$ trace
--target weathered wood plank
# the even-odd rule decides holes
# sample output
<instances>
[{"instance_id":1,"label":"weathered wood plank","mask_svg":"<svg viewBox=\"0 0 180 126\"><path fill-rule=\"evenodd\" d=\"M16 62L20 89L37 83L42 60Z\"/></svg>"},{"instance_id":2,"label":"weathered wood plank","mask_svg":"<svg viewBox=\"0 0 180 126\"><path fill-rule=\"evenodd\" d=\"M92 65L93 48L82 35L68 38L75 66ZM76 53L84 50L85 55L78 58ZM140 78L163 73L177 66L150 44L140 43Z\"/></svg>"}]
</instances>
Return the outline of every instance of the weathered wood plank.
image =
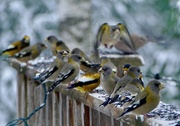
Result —
<instances>
[{"instance_id":1,"label":"weathered wood plank","mask_svg":"<svg viewBox=\"0 0 180 126\"><path fill-rule=\"evenodd\" d=\"M35 107L34 103L35 99L34 96L35 98L34 93L34 91L35 85L36 84L32 83L27 82L27 90L28 88L27 93L27 101L28 105L27 103L28 117L35 109ZM33 116L28 120L28 124L30 125L34 125L35 121L35 115Z\"/></svg>"},{"instance_id":2,"label":"weathered wood plank","mask_svg":"<svg viewBox=\"0 0 180 126\"><path fill-rule=\"evenodd\" d=\"M22 113L23 109L22 108L24 107L22 107L24 103L22 103L22 96L23 96L22 92L23 94L22 89L24 85L24 81L26 81L22 79L22 76L24 75L20 74L16 77L19 77L17 79L18 83L17 81L18 85L17 83L17 91L18 89L17 93L17 97L18 95L17 99L18 113L18 117L22 117Z\"/></svg>"},{"instance_id":3,"label":"weathered wood plank","mask_svg":"<svg viewBox=\"0 0 180 126\"><path fill-rule=\"evenodd\" d=\"M27 100L28 102L27 97L27 80L25 76L23 75L25 74L18 73L18 89L17 87L18 91L18 117L26 117L28 116L27 107ZM24 125L23 123L19 126L23 126Z\"/></svg>"},{"instance_id":4,"label":"weathered wood plank","mask_svg":"<svg viewBox=\"0 0 180 126\"><path fill-rule=\"evenodd\" d=\"M81 102L74 100L74 114L75 118L74 116L75 122L75 126L82 126L82 109Z\"/></svg>"},{"instance_id":5,"label":"weathered wood plank","mask_svg":"<svg viewBox=\"0 0 180 126\"><path fill-rule=\"evenodd\" d=\"M100 113L100 125L103 126L112 126L111 121L111 117L108 116L102 113Z\"/></svg>"},{"instance_id":6,"label":"weathered wood plank","mask_svg":"<svg viewBox=\"0 0 180 126\"><path fill-rule=\"evenodd\" d=\"M117 119L112 118L113 125L116 126L121 126L120 121L116 120Z\"/></svg>"},{"instance_id":7,"label":"weathered wood plank","mask_svg":"<svg viewBox=\"0 0 180 126\"><path fill-rule=\"evenodd\" d=\"M51 93L47 96L48 98L47 97L46 110L46 126L53 126L53 113L52 115L53 111L53 109L52 105L53 107L52 103L53 105L52 101L53 103L52 97L52 93Z\"/></svg>"},{"instance_id":8,"label":"weathered wood plank","mask_svg":"<svg viewBox=\"0 0 180 126\"><path fill-rule=\"evenodd\" d=\"M62 100L61 98L62 103L61 101L62 107L62 114L61 112L62 120L62 126L67 126L67 99L65 95L62 95Z\"/></svg>"},{"instance_id":9,"label":"weathered wood plank","mask_svg":"<svg viewBox=\"0 0 180 126\"><path fill-rule=\"evenodd\" d=\"M38 89L36 87L37 84L36 83L32 83L33 85L34 90L33 88L34 97L34 101L33 101L35 108L39 107L41 103L40 100L40 93ZM39 125L40 123L40 112L36 112L34 116L35 118L34 122L33 120L34 124L35 125ZM31 85L30 82L29 84Z\"/></svg>"},{"instance_id":10,"label":"weathered wood plank","mask_svg":"<svg viewBox=\"0 0 180 126\"><path fill-rule=\"evenodd\" d=\"M24 96L22 96L22 102L24 105L23 107L25 108L23 108L24 112L22 113L23 117L27 117L28 115L28 109L27 111L28 105L28 98L27 100L28 94L27 83L27 79L24 75L23 78L25 80L24 83L24 87L23 85L22 92L23 92L22 95L24 94ZM24 88L24 89L23 90L23 88ZM24 104L24 103L25 103L26 104Z\"/></svg>"},{"instance_id":11,"label":"weathered wood plank","mask_svg":"<svg viewBox=\"0 0 180 126\"><path fill-rule=\"evenodd\" d=\"M45 106L40 110L39 114L40 112L39 120L40 118L40 120L38 124L38 126L46 126L46 112L47 114L46 110L46 106ZM39 89L37 89L39 93L40 97L39 101L41 102L39 103L43 103L44 101L44 90L42 86L40 86Z\"/></svg>"},{"instance_id":12,"label":"weathered wood plank","mask_svg":"<svg viewBox=\"0 0 180 126\"><path fill-rule=\"evenodd\" d=\"M59 93L59 116L60 114L59 120L60 126L64 125L63 124L62 118L63 120L62 115L63 112L62 107L63 106L62 99L62 95L63 94Z\"/></svg>"},{"instance_id":13,"label":"weathered wood plank","mask_svg":"<svg viewBox=\"0 0 180 126\"><path fill-rule=\"evenodd\" d=\"M90 126L90 108L87 106L83 104L84 108L83 115L84 119L83 117L84 121L84 126Z\"/></svg>"},{"instance_id":14,"label":"weathered wood plank","mask_svg":"<svg viewBox=\"0 0 180 126\"><path fill-rule=\"evenodd\" d=\"M60 125L59 122L59 118L60 114L59 116L60 111L59 108L60 110L59 103L60 103L59 100L59 92L54 92L53 95L53 125L55 126L59 126Z\"/></svg>"},{"instance_id":15,"label":"weathered wood plank","mask_svg":"<svg viewBox=\"0 0 180 126\"><path fill-rule=\"evenodd\" d=\"M74 117L75 119L74 110L75 108L73 103L74 101L74 100L70 98L67 100L69 100L68 104L69 103L68 107L69 106L68 110L69 108L69 126L74 126L75 122L75 121Z\"/></svg>"},{"instance_id":16,"label":"weathered wood plank","mask_svg":"<svg viewBox=\"0 0 180 126\"><path fill-rule=\"evenodd\" d=\"M100 126L100 115L99 111L96 110L91 108L91 126Z\"/></svg>"}]
</instances>

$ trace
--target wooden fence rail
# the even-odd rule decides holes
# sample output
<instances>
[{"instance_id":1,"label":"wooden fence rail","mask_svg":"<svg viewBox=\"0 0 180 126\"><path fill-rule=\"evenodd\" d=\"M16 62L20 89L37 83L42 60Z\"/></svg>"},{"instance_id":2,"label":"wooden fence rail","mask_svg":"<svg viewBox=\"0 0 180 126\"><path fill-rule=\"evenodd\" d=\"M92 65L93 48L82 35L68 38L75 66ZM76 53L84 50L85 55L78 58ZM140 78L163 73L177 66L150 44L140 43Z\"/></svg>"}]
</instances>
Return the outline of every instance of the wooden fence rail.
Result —
<instances>
[{"instance_id":1,"label":"wooden fence rail","mask_svg":"<svg viewBox=\"0 0 180 126\"><path fill-rule=\"evenodd\" d=\"M28 126L126 126L133 125L142 126L151 125L153 121L148 119L141 120L140 118L136 119L135 116L126 116L119 120L115 120L122 111L122 108L115 108L112 104L105 107L98 107L103 101L104 94L98 93L94 93L84 94L75 89L67 90L66 85L61 85L55 89L52 93L47 96L47 100L46 105L32 116L28 121ZM32 83L22 72L18 72L18 83L17 87L18 91L18 96L17 100L18 106L18 117L26 117L32 112L39 106L43 103L44 97L44 91L41 85L38 89L36 83ZM21 71L28 68L17 67L17 63L14 62L12 66L14 66L17 70L21 69ZM159 124L157 121L155 124Z\"/></svg>"},{"instance_id":2,"label":"wooden fence rail","mask_svg":"<svg viewBox=\"0 0 180 126\"><path fill-rule=\"evenodd\" d=\"M70 90L67 90L65 86L61 84L54 92L49 95L48 96L46 106L43 108L33 116L30 118L28 122L29 126L36 126L34 125L43 126L125 126L129 124L125 123L124 123L112 117L117 117L121 112L122 110L114 107L113 105L108 105L108 106L104 108L99 106L103 101L97 98L101 96L96 93L89 94L85 95L74 89ZM37 107L43 103L44 95L43 87L37 88L37 84L33 83L26 79L27 78L23 75L19 75L19 82L23 82L24 83L18 84L18 117L26 117L34 111ZM141 121L142 125L143 125L147 123ZM132 118L131 122L129 123L132 123L132 121L137 122Z\"/></svg>"}]
</instances>

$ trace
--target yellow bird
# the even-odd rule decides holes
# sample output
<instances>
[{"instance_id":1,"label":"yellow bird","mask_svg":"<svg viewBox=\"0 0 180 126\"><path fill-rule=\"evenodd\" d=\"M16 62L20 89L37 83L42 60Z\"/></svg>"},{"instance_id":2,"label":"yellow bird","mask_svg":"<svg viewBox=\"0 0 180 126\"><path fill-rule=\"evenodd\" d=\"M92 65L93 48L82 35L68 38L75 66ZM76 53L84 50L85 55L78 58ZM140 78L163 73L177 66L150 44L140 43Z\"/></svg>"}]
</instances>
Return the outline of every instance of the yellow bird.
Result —
<instances>
[{"instance_id":1,"label":"yellow bird","mask_svg":"<svg viewBox=\"0 0 180 126\"><path fill-rule=\"evenodd\" d=\"M134 99L134 97L142 91L144 90L144 88L142 84L142 81L140 79L136 78L134 79L130 82L118 93L119 97L118 96L117 104L114 105L118 106L116 105L121 106L125 104L126 104L126 105Z\"/></svg>"},{"instance_id":2,"label":"yellow bird","mask_svg":"<svg viewBox=\"0 0 180 126\"><path fill-rule=\"evenodd\" d=\"M72 81L79 75L80 67L79 63L81 59L81 56L77 55L71 55L68 60L68 61L62 68L57 79L53 82L47 93L48 94L52 92L59 84L68 84Z\"/></svg>"},{"instance_id":3,"label":"yellow bird","mask_svg":"<svg viewBox=\"0 0 180 126\"><path fill-rule=\"evenodd\" d=\"M15 56L13 55L19 52L19 51L29 46L30 44L30 37L26 35L20 40L15 42L14 42L8 46L9 47L0 54L0 55L10 57Z\"/></svg>"},{"instance_id":4,"label":"yellow bird","mask_svg":"<svg viewBox=\"0 0 180 126\"><path fill-rule=\"evenodd\" d=\"M128 63L124 65L122 69L123 71L123 77L125 75L131 66L131 64L128 64ZM142 79L143 75L142 77L142 72L141 70L139 79L141 82L141 84L144 88L143 77Z\"/></svg>"},{"instance_id":5,"label":"yellow bird","mask_svg":"<svg viewBox=\"0 0 180 126\"><path fill-rule=\"evenodd\" d=\"M30 60L32 60L39 56L42 51L48 47L44 46L46 45L40 42L39 42L37 43L32 46L27 47L23 49L19 52L15 54L12 58L14 58L22 62L25 62L26 63Z\"/></svg>"},{"instance_id":6,"label":"yellow bird","mask_svg":"<svg viewBox=\"0 0 180 126\"><path fill-rule=\"evenodd\" d=\"M116 83L112 93L111 93L109 97L105 102L100 105L105 106L108 104L110 104L116 101L119 95L119 92L121 92L125 86L133 80L133 79L138 78L139 78L139 77L141 73L140 69L137 67L130 67L126 74L121 78L119 79L117 83Z\"/></svg>"},{"instance_id":7,"label":"yellow bird","mask_svg":"<svg viewBox=\"0 0 180 126\"><path fill-rule=\"evenodd\" d=\"M117 43L118 39L119 41L120 35L120 29L117 28L113 26L111 26L107 23L105 23L101 25L98 31L96 38L96 43L98 46L99 48L99 44L101 44L105 46L107 48L112 48L115 43Z\"/></svg>"},{"instance_id":8,"label":"yellow bird","mask_svg":"<svg viewBox=\"0 0 180 126\"><path fill-rule=\"evenodd\" d=\"M71 52L71 54L81 55L80 56L82 57L80 61L80 68L84 73L85 71L85 73L89 71L94 67L99 67L100 69L100 64L97 64L92 61L90 57L86 55L83 51L78 48L74 48Z\"/></svg>"},{"instance_id":9,"label":"yellow bird","mask_svg":"<svg viewBox=\"0 0 180 126\"><path fill-rule=\"evenodd\" d=\"M66 63L66 59L64 62L64 57L68 57L67 56L66 52L62 51L63 52L58 52L57 55L56 59L54 60L49 68L49 69L46 70L38 75L39 76L34 77L34 81L36 81L40 83L52 82L56 80L61 70Z\"/></svg>"},{"instance_id":10,"label":"yellow bird","mask_svg":"<svg viewBox=\"0 0 180 126\"><path fill-rule=\"evenodd\" d=\"M68 85L68 89L76 88L77 89L81 92L84 93L90 92L94 90L94 89L100 85L100 75L97 71L99 67L94 68L96 67L93 68L89 71L88 72L83 74L77 81L69 86Z\"/></svg>"},{"instance_id":11,"label":"yellow bird","mask_svg":"<svg viewBox=\"0 0 180 126\"><path fill-rule=\"evenodd\" d=\"M138 94L128 107L124 108L124 109L123 113L119 116L119 118L126 114L129 114L142 115L146 114L151 111L155 108L156 108L159 103L160 99L160 95L159 94L161 89L163 89L165 87L164 84L163 84L156 80L151 80L153 81L150 81L144 90Z\"/></svg>"},{"instance_id":12,"label":"yellow bird","mask_svg":"<svg viewBox=\"0 0 180 126\"><path fill-rule=\"evenodd\" d=\"M48 37L44 40L47 41L50 45L50 49L51 51L54 56L57 56L57 53L64 50L64 52L65 50L68 55L70 53L70 49L68 47L62 40L58 40L55 36L52 35Z\"/></svg>"}]
</instances>

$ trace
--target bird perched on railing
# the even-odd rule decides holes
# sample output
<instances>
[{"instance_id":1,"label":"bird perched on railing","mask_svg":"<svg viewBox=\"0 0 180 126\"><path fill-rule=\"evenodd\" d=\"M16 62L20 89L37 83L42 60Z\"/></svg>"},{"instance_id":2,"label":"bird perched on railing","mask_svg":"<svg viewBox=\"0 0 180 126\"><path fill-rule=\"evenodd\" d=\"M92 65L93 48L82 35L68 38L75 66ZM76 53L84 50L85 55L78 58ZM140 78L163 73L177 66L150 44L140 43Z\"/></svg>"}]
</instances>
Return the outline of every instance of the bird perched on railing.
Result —
<instances>
[{"instance_id":1,"label":"bird perched on railing","mask_svg":"<svg viewBox=\"0 0 180 126\"><path fill-rule=\"evenodd\" d=\"M76 88L77 89L81 92L84 93L90 92L94 90L94 89L100 85L100 74L98 72L99 66L95 66L93 67L87 72L80 76L76 82L68 86L68 89Z\"/></svg>"},{"instance_id":2,"label":"bird perched on railing","mask_svg":"<svg viewBox=\"0 0 180 126\"><path fill-rule=\"evenodd\" d=\"M128 107L124 108L124 109L123 113L119 116L119 118L126 114L130 114L141 115L145 114L151 111L155 108L156 108L159 103L160 99L160 95L159 94L160 90L164 88L165 86L163 84L156 80L151 80L153 81L150 81L144 90L137 95Z\"/></svg>"},{"instance_id":3,"label":"bird perched on railing","mask_svg":"<svg viewBox=\"0 0 180 126\"><path fill-rule=\"evenodd\" d=\"M125 64L124 65L122 68L122 72L123 72L121 77L125 75L131 66L131 64L127 64L129 63ZM140 83L144 88L143 77L142 79L143 75L142 77L142 71L141 71L139 79L141 82Z\"/></svg>"},{"instance_id":4,"label":"bird perched on railing","mask_svg":"<svg viewBox=\"0 0 180 126\"><path fill-rule=\"evenodd\" d=\"M71 52L71 54L76 54L81 56L82 57L80 61L80 68L84 73L85 71L85 73L89 71L93 68L95 67L99 67L100 69L100 64L94 63L92 59L88 56L81 50L78 48L74 48Z\"/></svg>"},{"instance_id":5,"label":"bird perched on railing","mask_svg":"<svg viewBox=\"0 0 180 126\"><path fill-rule=\"evenodd\" d=\"M17 53L13 56L11 57L14 58L20 61L21 62L25 62L26 63L30 60L32 60L38 57L43 50L47 48L48 47L44 46L46 45L40 42L37 43L32 46L27 47L23 49Z\"/></svg>"},{"instance_id":6,"label":"bird perched on railing","mask_svg":"<svg viewBox=\"0 0 180 126\"><path fill-rule=\"evenodd\" d=\"M118 70L117 69L117 68L111 61L108 57L104 56L100 58L101 67L102 66L109 66L116 75Z\"/></svg>"},{"instance_id":7,"label":"bird perched on railing","mask_svg":"<svg viewBox=\"0 0 180 126\"><path fill-rule=\"evenodd\" d=\"M43 72L38 75L39 76L34 77L34 80L39 82L39 83L53 81L58 77L60 71L66 62L68 58L69 53L69 49L63 41L58 41L54 43L52 43L56 40L57 40L55 36L51 36L47 38L47 42L48 40L52 45L53 47L50 48L51 52L54 52L55 54L56 59L54 60L49 69L47 69Z\"/></svg>"},{"instance_id":8,"label":"bird perched on railing","mask_svg":"<svg viewBox=\"0 0 180 126\"><path fill-rule=\"evenodd\" d=\"M80 55L83 59L84 58L85 61L89 63L93 63L93 60L80 49L79 48L75 48L71 51L71 55L72 54Z\"/></svg>"},{"instance_id":9,"label":"bird perched on railing","mask_svg":"<svg viewBox=\"0 0 180 126\"><path fill-rule=\"evenodd\" d=\"M105 105L110 104L116 101L119 95L119 91L120 93L122 89L123 90L124 87L134 79L136 78L140 78L139 77L141 73L141 70L137 67L130 67L126 74L121 78L116 82L118 83L116 83L112 93L111 93L109 97L105 102L100 105L101 106L107 106Z\"/></svg>"},{"instance_id":10,"label":"bird perched on railing","mask_svg":"<svg viewBox=\"0 0 180 126\"><path fill-rule=\"evenodd\" d=\"M62 40L58 40L55 36L52 35L48 37L44 40L47 41L50 45L50 49L53 55L56 56L57 56L57 54L58 52L63 50L67 51L67 55L68 54L70 53L70 49L68 47Z\"/></svg>"},{"instance_id":11,"label":"bird perched on railing","mask_svg":"<svg viewBox=\"0 0 180 126\"><path fill-rule=\"evenodd\" d=\"M38 75L39 76L34 77L34 81L36 81L40 83L40 84L43 83L51 82L55 80L56 80L56 79L58 76L62 68L66 63L66 58L68 58L68 56L67 52L63 50L63 51L57 53L57 57L56 58L53 62L49 68L49 69L46 70Z\"/></svg>"},{"instance_id":12,"label":"bird perched on railing","mask_svg":"<svg viewBox=\"0 0 180 126\"><path fill-rule=\"evenodd\" d=\"M7 57L11 57L15 55L14 54L18 53L19 51L29 46L30 44L30 37L26 35L20 40L12 43L11 43L6 50L2 51L2 53L0 55Z\"/></svg>"},{"instance_id":13,"label":"bird perched on railing","mask_svg":"<svg viewBox=\"0 0 180 126\"><path fill-rule=\"evenodd\" d=\"M142 85L142 81L138 78L136 78L134 79L126 85L123 89L124 90L122 90L117 94L119 95L118 98L117 103L114 104L117 106L121 106L125 104L126 105L130 103L134 98L137 94L140 94L138 93L144 90L144 86Z\"/></svg>"},{"instance_id":14,"label":"bird perched on railing","mask_svg":"<svg viewBox=\"0 0 180 126\"><path fill-rule=\"evenodd\" d=\"M100 73L100 84L105 92L109 95L112 93L116 84L120 78L116 75L110 66L103 65L99 70L98 72Z\"/></svg>"},{"instance_id":15,"label":"bird perched on railing","mask_svg":"<svg viewBox=\"0 0 180 126\"><path fill-rule=\"evenodd\" d=\"M71 55L68 60L68 61L63 67L60 72L58 77L52 84L47 93L47 94L51 93L54 89L55 88L60 84L68 84L74 80L75 80L75 78L79 75L80 67L79 63L82 57L78 55Z\"/></svg>"}]
</instances>

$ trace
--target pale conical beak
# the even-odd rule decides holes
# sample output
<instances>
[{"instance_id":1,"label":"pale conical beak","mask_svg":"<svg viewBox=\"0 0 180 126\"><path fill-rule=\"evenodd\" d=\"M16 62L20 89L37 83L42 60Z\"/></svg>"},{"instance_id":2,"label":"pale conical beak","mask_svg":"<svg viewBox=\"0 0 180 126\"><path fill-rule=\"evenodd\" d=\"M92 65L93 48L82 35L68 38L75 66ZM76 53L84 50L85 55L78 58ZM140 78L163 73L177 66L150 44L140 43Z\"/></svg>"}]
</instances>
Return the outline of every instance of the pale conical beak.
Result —
<instances>
[{"instance_id":1,"label":"pale conical beak","mask_svg":"<svg viewBox=\"0 0 180 126\"><path fill-rule=\"evenodd\" d=\"M160 90L166 87L165 86L165 85L161 83L159 86Z\"/></svg>"}]
</instances>

